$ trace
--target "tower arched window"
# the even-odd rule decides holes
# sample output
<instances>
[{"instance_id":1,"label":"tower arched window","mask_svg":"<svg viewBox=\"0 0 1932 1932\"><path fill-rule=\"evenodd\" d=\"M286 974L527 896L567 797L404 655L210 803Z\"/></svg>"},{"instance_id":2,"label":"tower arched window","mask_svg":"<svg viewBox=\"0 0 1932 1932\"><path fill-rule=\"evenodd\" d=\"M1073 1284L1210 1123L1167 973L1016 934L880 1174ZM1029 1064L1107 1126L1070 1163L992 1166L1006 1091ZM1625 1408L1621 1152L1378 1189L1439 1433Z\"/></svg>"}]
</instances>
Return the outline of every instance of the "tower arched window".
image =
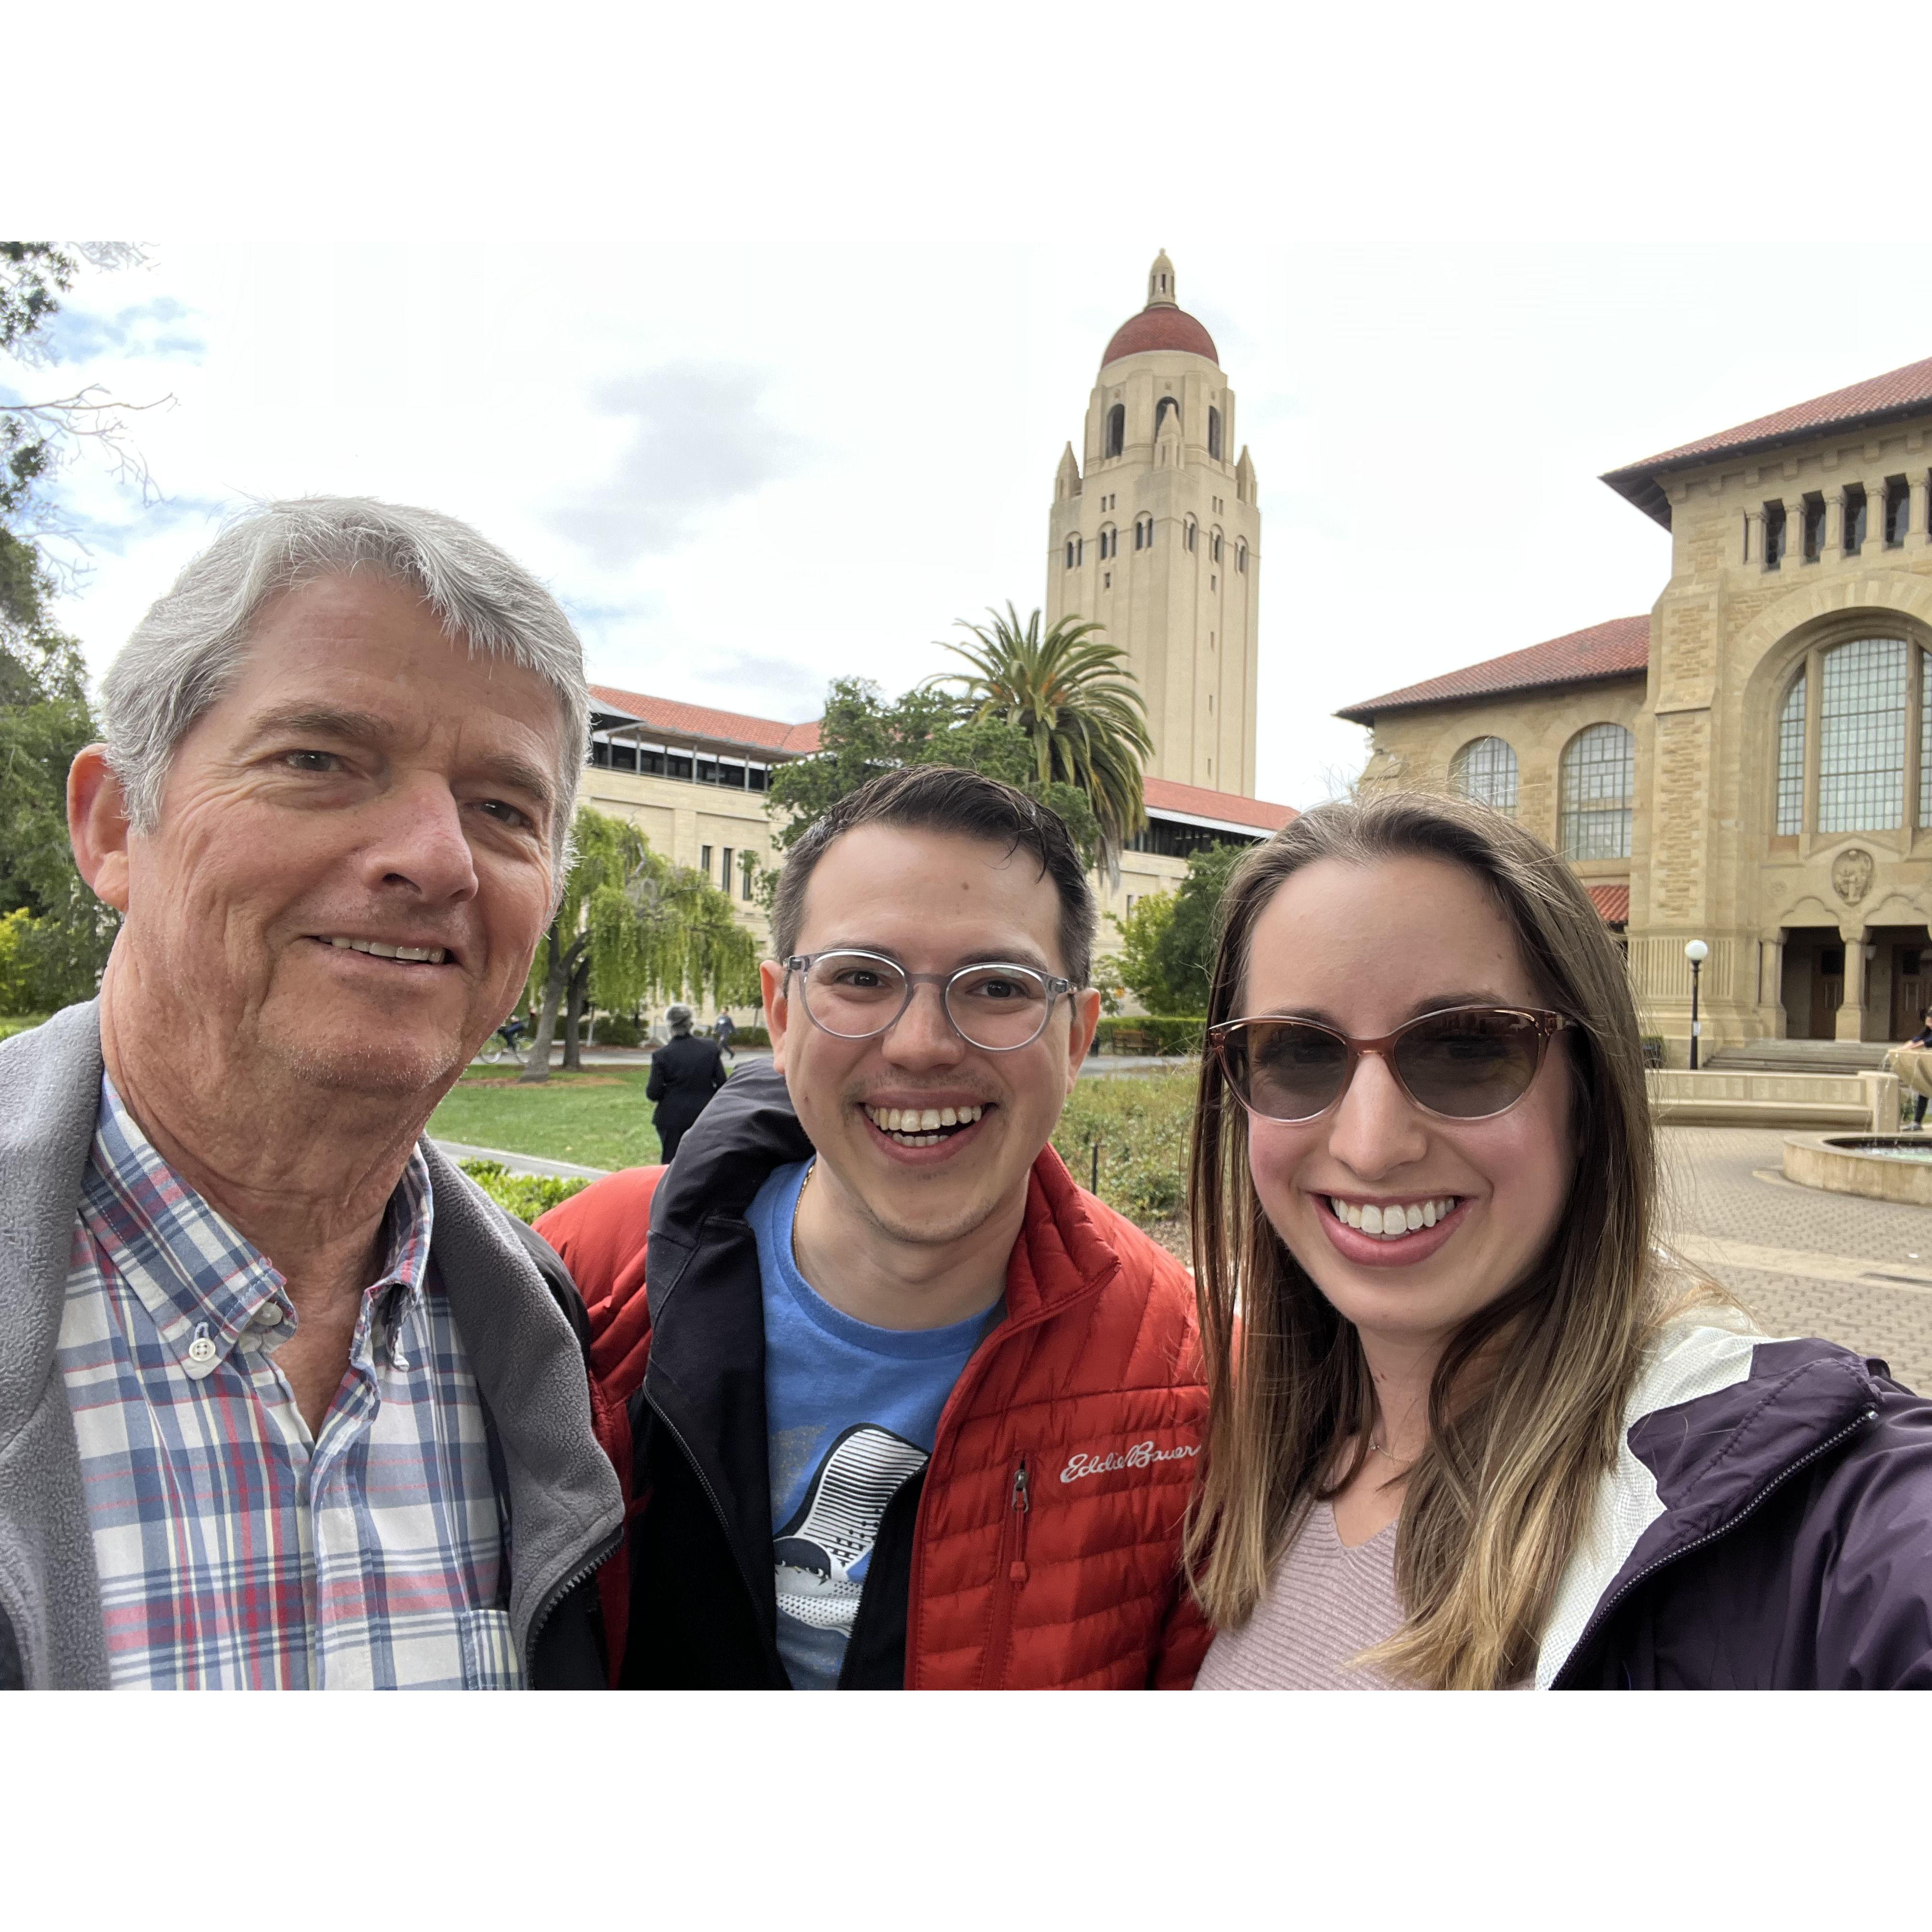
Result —
<instances>
[{"instance_id":1,"label":"tower arched window","mask_svg":"<svg viewBox=\"0 0 1932 1932\"><path fill-rule=\"evenodd\" d=\"M1786 692L1777 719L1774 835L1791 838L1808 829L1826 836L1855 831L1883 831L1932 824L1932 653L1902 635L1859 637L1810 651Z\"/></svg>"},{"instance_id":2,"label":"tower arched window","mask_svg":"<svg viewBox=\"0 0 1932 1932\"><path fill-rule=\"evenodd\" d=\"M1208 417L1208 453L1211 460L1220 460L1222 454L1222 414L1217 407L1210 406Z\"/></svg>"},{"instance_id":3,"label":"tower arched window","mask_svg":"<svg viewBox=\"0 0 1932 1932\"><path fill-rule=\"evenodd\" d=\"M1238 543L1237 560L1238 572L1246 574L1248 566L1248 549L1244 538Z\"/></svg>"},{"instance_id":4,"label":"tower arched window","mask_svg":"<svg viewBox=\"0 0 1932 1932\"><path fill-rule=\"evenodd\" d=\"M1099 534L1099 554L1101 559L1106 560L1118 554L1118 529L1103 527Z\"/></svg>"},{"instance_id":5,"label":"tower arched window","mask_svg":"<svg viewBox=\"0 0 1932 1932\"><path fill-rule=\"evenodd\" d=\"M1120 456L1124 446L1125 410L1124 404L1117 403L1110 407L1106 417L1104 455L1109 458Z\"/></svg>"},{"instance_id":6,"label":"tower arched window","mask_svg":"<svg viewBox=\"0 0 1932 1932\"><path fill-rule=\"evenodd\" d=\"M1617 859L1629 857L1635 784L1634 741L1630 730L1618 724L1600 722L1580 731L1564 749L1560 765L1560 840L1564 856L1573 860Z\"/></svg>"},{"instance_id":7,"label":"tower arched window","mask_svg":"<svg viewBox=\"0 0 1932 1932\"><path fill-rule=\"evenodd\" d=\"M1450 776L1451 790L1513 818L1516 813L1519 792L1519 766L1516 754L1506 741L1492 735L1467 742L1457 751L1451 761Z\"/></svg>"},{"instance_id":8,"label":"tower arched window","mask_svg":"<svg viewBox=\"0 0 1932 1932\"><path fill-rule=\"evenodd\" d=\"M1210 542L1210 558L1213 562L1218 563L1222 560L1222 533L1217 529L1212 533Z\"/></svg>"},{"instance_id":9,"label":"tower arched window","mask_svg":"<svg viewBox=\"0 0 1932 1932\"><path fill-rule=\"evenodd\" d=\"M1075 567L1075 541L1070 537L1066 542L1065 550L1065 568L1070 570Z\"/></svg>"},{"instance_id":10,"label":"tower arched window","mask_svg":"<svg viewBox=\"0 0 1932 1932\"><path fill-rule=\"evenodd\" d=\"M1171 411L1178 414L1179 405L1177 399L1170 394L1162 395L1157 403L1154 427L1155 435L1158 438L1165 416Z\"/></svg>"}]
</instances>

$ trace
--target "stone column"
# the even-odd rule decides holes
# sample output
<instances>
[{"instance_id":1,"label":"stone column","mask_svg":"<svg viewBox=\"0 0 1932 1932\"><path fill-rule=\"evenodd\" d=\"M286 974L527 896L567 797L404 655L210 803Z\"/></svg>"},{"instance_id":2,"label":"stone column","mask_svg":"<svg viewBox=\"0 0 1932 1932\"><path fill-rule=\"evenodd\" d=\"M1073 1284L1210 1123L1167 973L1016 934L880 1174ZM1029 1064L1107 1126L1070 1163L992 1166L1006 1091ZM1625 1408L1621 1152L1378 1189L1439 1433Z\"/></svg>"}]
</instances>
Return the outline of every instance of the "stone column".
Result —
<instances>
[{"instance_id":1,"label":"stone column","mask_svg":"<svg viewBox=\"0 0 1932 1932\"><path fill-rule=\"evenodd\" d=\"M1762 567L1765 559L1762 511L1748 509L1744 513L1744 554L1742 561L1747 564L1755 562Z\"/></svg>"},{"instance_id":2,"label":"stone column","mask_svg":"<svg viewBox=\"0 0 1932 1932\"><path fill-rule=\"evenodd\" d=\"M1825 523L1820 556L1828 557L1843 554L1844 533L1845 494L1842 488L1836 488L1825 492Z\"/></svg>"},{"instance_id":3,"label":"stone column","mask_svg":"<svg viewBox=\"0 0 1932 1932\"><path fill-rule=\"evenodd\" d=\"M1863 1038L1864 1005L1866 975L1863 930L1844 939L1845 963L1844 983L1841 1004L1837 1015L1834 1036L1840 1040L1859 1041Z\"/></svg>"},{"instance_id":4,"label":"stone column","mask_svg":"<svg viewBox=\"0 0 1932 1932\"><path fill-rule=\"evenodd\" d=\"M1786 502L1785 560L1787 564L1800 564L1805 560L1804 536L1806 506L1802 494Z\"/></svg>"},{"instance_id":5,"label":"stone column","mask_svg":"<svg viewBox=\"0 0 1932 1932\"><path fill-rule=\"evenodd\" d=\"M1906 541L1907 546L1924 546L1928 542L1928 481L1927 471L1922 467L1911 478L1910 489L1910 507Z\"/></svg>"},{"instance_id":6,"label":"stone column","mask_svg":"<svg viewBox=\"0 0 1932 1932\"><path fill-rule=\"evenodd\" d=\"M1759 1004L1772 1007L1774 1018L1773 1038L1786 1037L1787 1022L1784 1007L1782 991L1783 941L1774 938L1762 942Z\"/></svg>"}]
</instances>

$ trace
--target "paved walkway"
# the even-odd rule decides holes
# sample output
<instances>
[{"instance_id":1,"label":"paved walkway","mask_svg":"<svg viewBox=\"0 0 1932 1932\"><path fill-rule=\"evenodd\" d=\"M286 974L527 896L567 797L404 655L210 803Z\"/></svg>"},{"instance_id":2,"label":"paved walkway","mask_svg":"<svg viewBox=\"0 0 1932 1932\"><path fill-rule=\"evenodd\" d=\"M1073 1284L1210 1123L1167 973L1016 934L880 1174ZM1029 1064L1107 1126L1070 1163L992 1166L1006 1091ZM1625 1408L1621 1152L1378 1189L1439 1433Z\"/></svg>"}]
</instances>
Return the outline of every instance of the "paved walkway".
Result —
<instances>
[{"instance_id":1,"label":"paved walkway","mask_svg":"<svg viewBox=\"0 0 1932 1932\"><path fill-rule=\"evenodd\" d=\"M580 1178L592 1180L602 1178L607 1171L592 1167L553 1161L521 1154L438 1139L434 1144L452 1160L460 1162L474 1159L500 1162L511 1174L568 1179Z\"/></svg>"},{"instance_id":2,"label":"paved walkway","mask_svg":"<svg viewBox=\"0 0 1932 1932\"><path fill-rule=\"evenodd\" d=\"M1665 1179L1664 1234L1692 1264L1709 1270L1772 1334L1816 1334L1888 1362L1894 1376L1912 1388L1932 1393L1932 1208L1878 1202L1798 1186L1781 1176L1782 1132L1742 1128L1667 1127L1659 1131Z\"/></svg>"}]
</instances>

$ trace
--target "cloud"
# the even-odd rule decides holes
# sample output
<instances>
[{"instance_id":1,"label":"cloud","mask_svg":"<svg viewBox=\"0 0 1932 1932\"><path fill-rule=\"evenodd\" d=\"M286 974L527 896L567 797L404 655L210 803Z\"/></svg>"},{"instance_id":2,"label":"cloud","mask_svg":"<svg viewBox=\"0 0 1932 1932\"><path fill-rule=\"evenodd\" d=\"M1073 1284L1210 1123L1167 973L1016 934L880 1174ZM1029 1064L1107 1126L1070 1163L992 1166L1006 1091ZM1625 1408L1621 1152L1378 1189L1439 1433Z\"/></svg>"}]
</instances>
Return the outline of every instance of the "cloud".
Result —
<instances>
[{"instance_id":1,"label":"cloud","mask_svg":"<svg viewBox=\"0 0 1932 1932\"><path fill-rule=\"evenodd\" d=\"M728 365L673 363L604 384L592 395L602 413L628 420L630 438L608 480L568 501L552 518L554 524L602 565L620 568L640 556L674 550L692 530L699 513L751 494L794 470L806 449L805 442L777 424L764 411L765 377L755 370Z\"/></svg>"},{"instance_id":2,"label":"cloud","mask_svg":"<svg viewBox=\"0 0 1932 1932\"><path fill-rule=\"evenodd\" d=\"M124 307L110 315L65 306L48 326L48 344L57 361L85 362L111 354L200 362L207 353L207 344L191 326L192 311L174 298L161 296L143 303Z\"/></svg>"}]
</instances>

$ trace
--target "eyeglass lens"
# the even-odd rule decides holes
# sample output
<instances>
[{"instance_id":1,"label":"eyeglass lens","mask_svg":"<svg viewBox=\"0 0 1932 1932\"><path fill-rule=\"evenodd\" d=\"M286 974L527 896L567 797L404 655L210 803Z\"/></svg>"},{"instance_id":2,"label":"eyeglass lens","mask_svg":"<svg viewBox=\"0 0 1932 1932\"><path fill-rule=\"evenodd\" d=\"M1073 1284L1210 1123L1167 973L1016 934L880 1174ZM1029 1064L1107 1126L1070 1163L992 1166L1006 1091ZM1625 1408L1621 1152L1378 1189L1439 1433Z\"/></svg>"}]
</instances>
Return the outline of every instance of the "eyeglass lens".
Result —
<instances>
[{"instance_id":1,"label":"eyeglass lens","mask_svg":"<svg viewBox=\"0 0 1932 1932\"><path fill-rule=\"evenodd\" d=\"M856 952L830 952L815 957L803 976L803 998L812 1022L829 1034L853 1039L870 1037L891 1027L908 1003L910 987L904 970L884 957ZM1008 1050L1028 1044L1044 1028L1050 1008L1049 989L1046 978L1026 968L1005 964L965 968L947 980L944 993L946 1010L953 1024L968 1043L991 1051Z\"/></svg>"},{"instance_id":2,"label":"eyeglass lens","mask_svg":"<svg viewBox=\"0 0 1932 1932\"><path fill-rule=\"evenodd\" d=\"M1502 1112L1521 1099L1534 1077L1542 1052L1542 1034L1535 1021L1526 1015L1490 1009L1426 1016L1400 1031L1390 1054L1394 1071L1411 1097L1431 1112L1453 1118L1476 1120ZM1350 1049L1342 1036L1304 1022L1260 1019L1244 1022L1228 1036L1229 1076L1246 1104L1264 1117L1290 1122L1314 1118L1336 1102L1348 1080Z\"/></svg>"}]
</instances>

